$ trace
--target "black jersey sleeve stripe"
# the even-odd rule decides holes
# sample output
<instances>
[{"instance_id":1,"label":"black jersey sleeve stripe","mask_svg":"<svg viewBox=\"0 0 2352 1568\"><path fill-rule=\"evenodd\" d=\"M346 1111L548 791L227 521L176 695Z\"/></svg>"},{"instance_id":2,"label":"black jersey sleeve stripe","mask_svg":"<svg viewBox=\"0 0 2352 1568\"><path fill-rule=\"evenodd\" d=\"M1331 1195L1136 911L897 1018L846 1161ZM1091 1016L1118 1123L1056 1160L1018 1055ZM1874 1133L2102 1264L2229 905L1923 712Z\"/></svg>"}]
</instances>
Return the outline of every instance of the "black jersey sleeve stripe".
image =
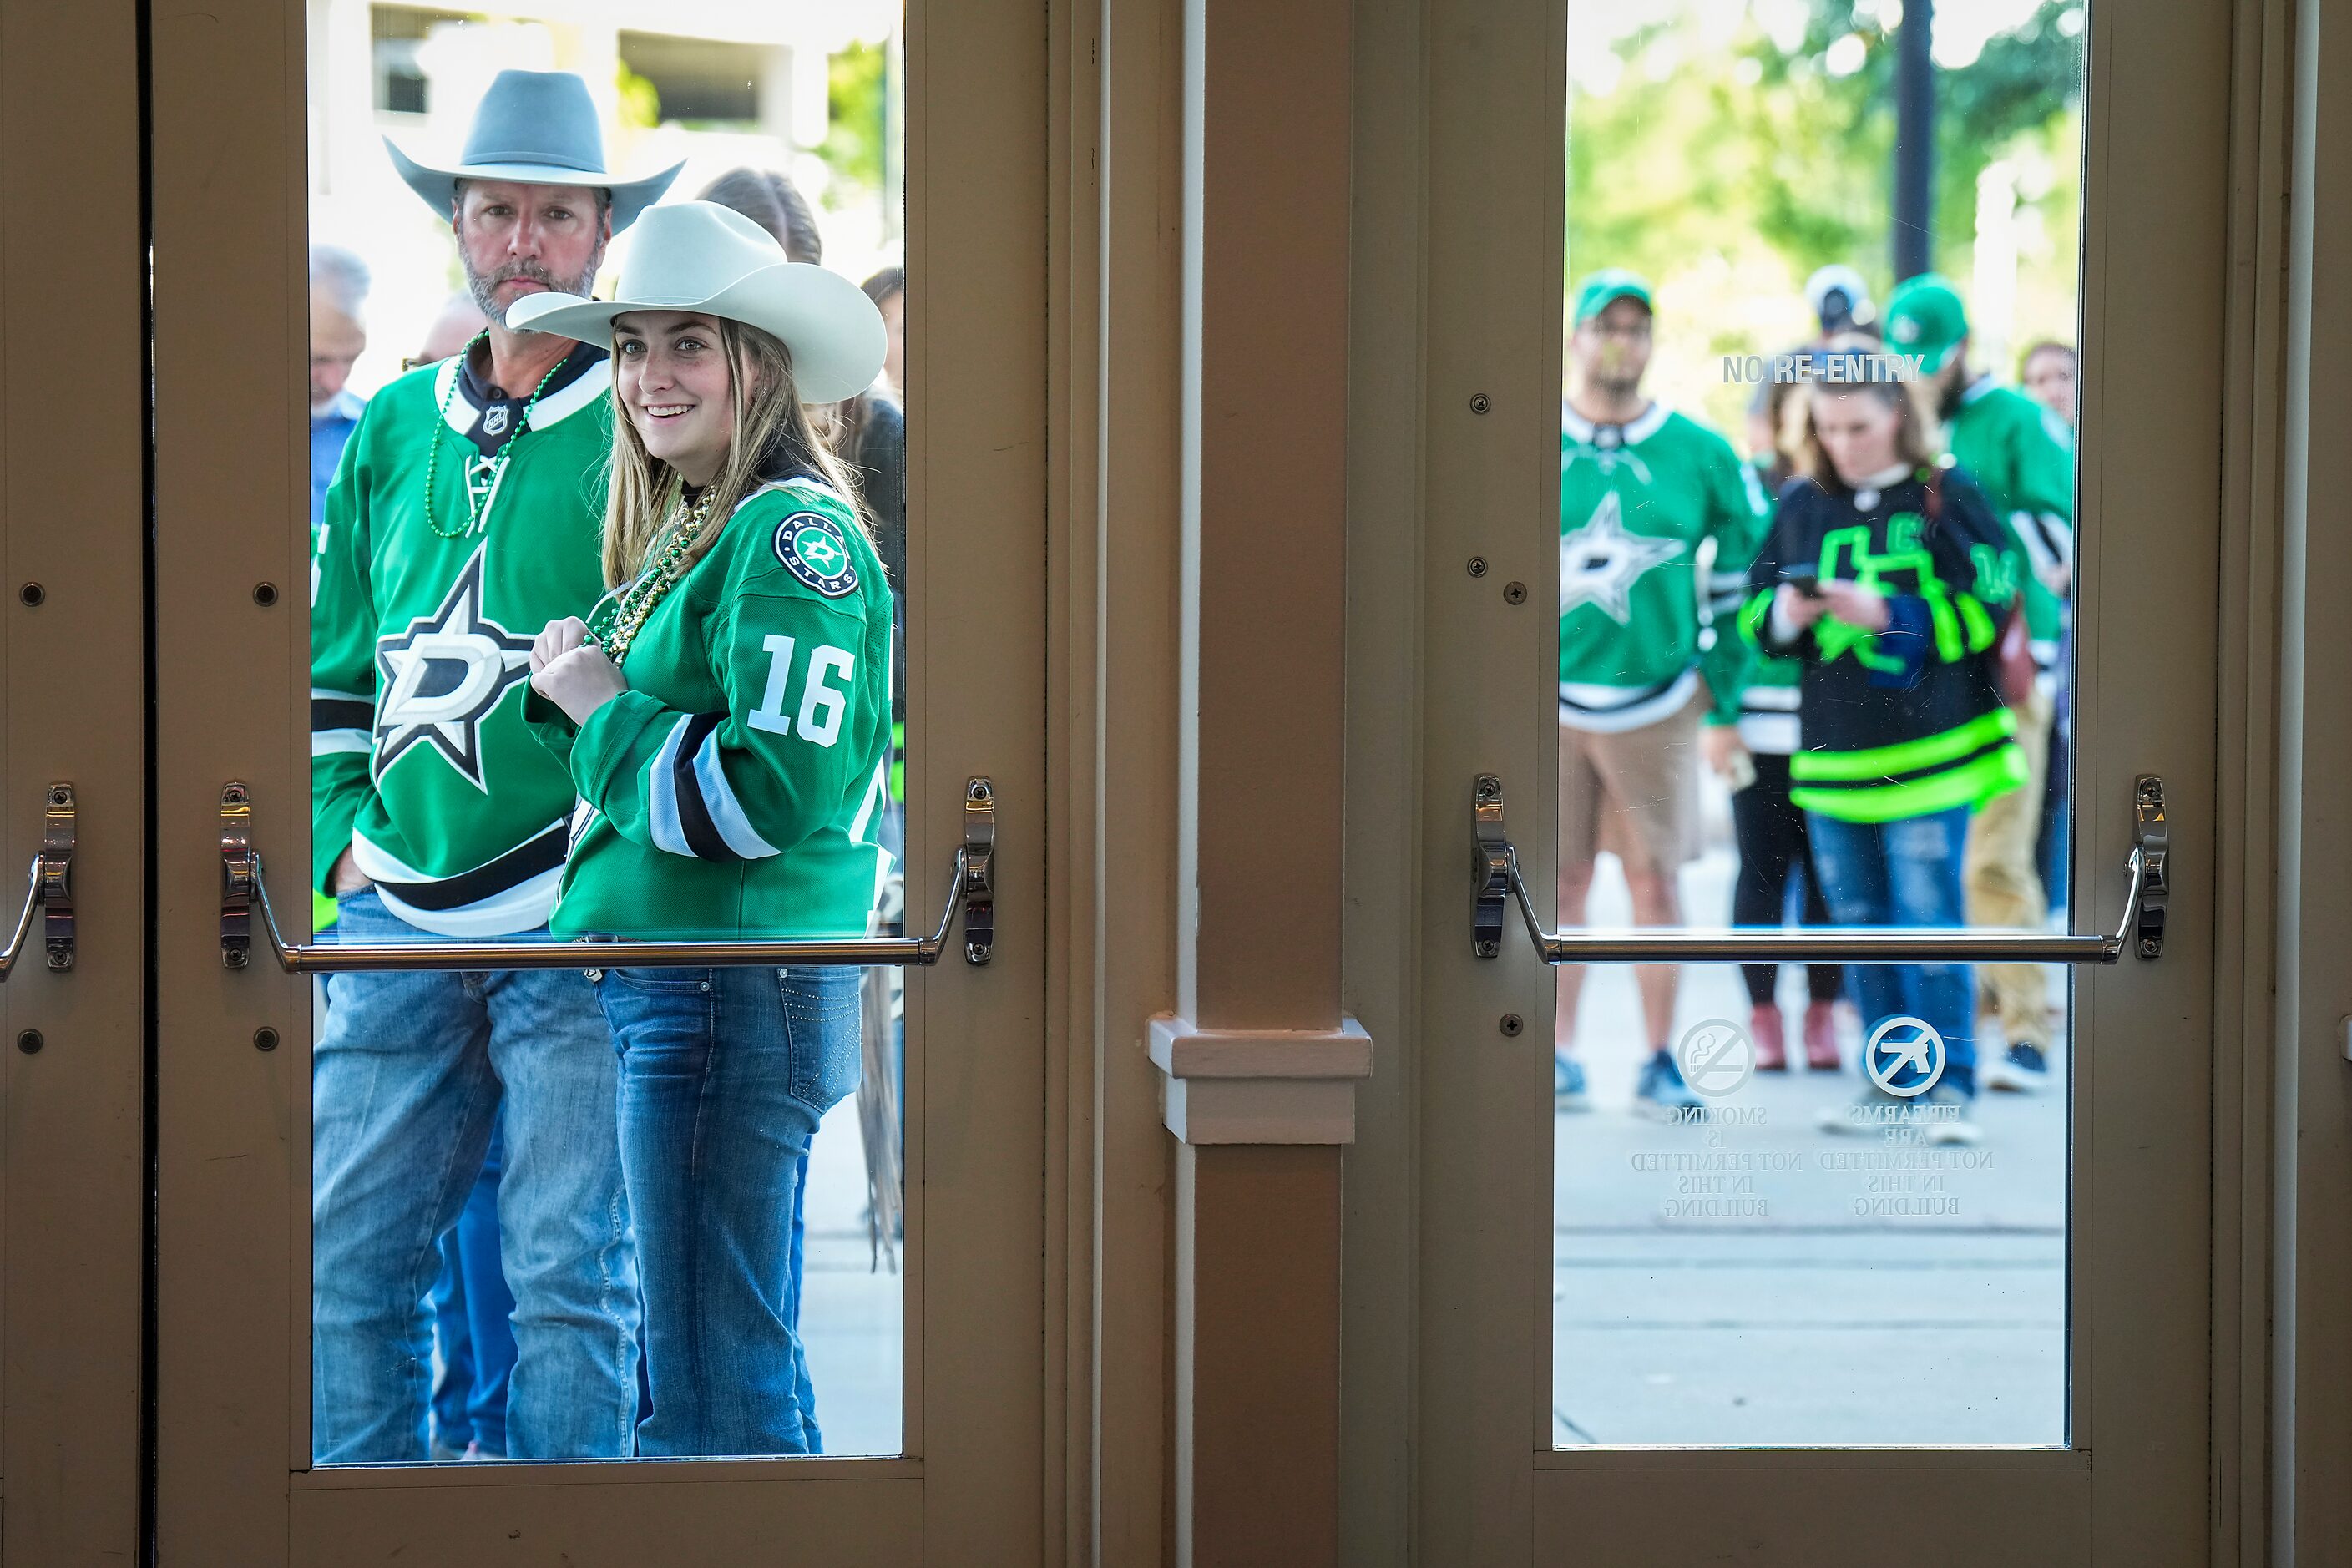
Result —
<instances>
[{"instance_id":1,"label":"black jersey sleeve stripe","mask_svg":"<svg viewBox=\"0 0 2352 1568\"><path fill-rule=\"evenodd\" d=\"M310 706L310 725L314 732L352 730L365 731L372 730L374 719L373 705L367 700L348 697L331 697L313 695Z\"/></svg>"},{"instance_id":2,"label":"black jersey sleeve stripe","mask_svg":"<svg viewBox=\"0 0 2352 1568\"><path fill-rule=\"evenodd\" d=\"M681 833L695 858L715 861L735 861L740 858L729 845L713 821L694 763L704 741L726 717L722 713L707 713L691 716L673 751L671 781Z\"/></svg>"},{"instance_id":3,"label":"black jersey sleeve stripe","mask_svg":"<svg viewBox=\"0 0 2352 1568\"><path fill-rule=\"evenodd\" d=\"M483 901L562 865L569 843L570 821L567 817L484 865L434 882L403 882L383 878L374 879L379 886L404 903L426 910L457 910Z\"/></svg>"}]
</instances>

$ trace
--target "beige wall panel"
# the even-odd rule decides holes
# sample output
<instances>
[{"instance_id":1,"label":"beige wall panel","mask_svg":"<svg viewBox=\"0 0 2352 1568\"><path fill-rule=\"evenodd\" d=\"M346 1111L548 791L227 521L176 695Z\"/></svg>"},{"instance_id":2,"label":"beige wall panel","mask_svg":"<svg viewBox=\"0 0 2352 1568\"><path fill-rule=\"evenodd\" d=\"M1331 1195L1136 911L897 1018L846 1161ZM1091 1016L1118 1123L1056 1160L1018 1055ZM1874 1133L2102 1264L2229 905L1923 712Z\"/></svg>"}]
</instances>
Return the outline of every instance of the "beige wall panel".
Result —
<instances>
[{"instance_id":1,"label":"beige wall panel","mask_svg":"<svg viewBox=\"0 0 2352 1568\"><path fill-rule=\"evenodd\" d=\"M68 781L77 792L79 843L72 868L79 952L70 973L47 972L39 921L0 999L0 1092L5 1165L0 1186L0 1561L30 1564L131 1561L139 1544L146 830L142 572L144 363L136 15L130 6L92 8L8 0L0 6L0 918L12 921L25 897L25 869L41 847L47 788ZM16 1044L27 1029L42 1037L37 1055ZM38 608L19 599L26 583L41 584Z\"/></svg>"},{"instance_id":2,"label":"beige wall panel","mask_svg":"<svg viewBox=\"0 0 2352 1568\"><path fill-rule=\"evenodd\" d=\"M1685 1468L1545 1470L1537 1477L1533 1504L1539 1548L1532 1562L1567 1565L1676 1565L1722 1562L1750 1568L2081 1568L2094 1562L2090 1524L2092 1478L2088 1470L1892 1468L1836 1468L1809 1465L1712 1468L1697 1474Z\"/></svg>"},{"instance_id":3,"label":"beige wall panel","mask_svg":"<svg viewBox=\"0 0 2352 1568\"><path fill-rule=\"evenodd\" d=\"M913 1568L924 1563L923 1482L918 1479L810 1479L799 1481L621 1483L602 1487L548 1482L502 1487L429 1486L296 1493L289 1521L293 1560L351 1568L395 1568L427 1560L485 1568L501 1564L562 1564L565 1568L646 1568L647 1564L823 1563L827 1568ZM932 1562L960 1562L951 1551Z\"/></svg>"}]
</instances>

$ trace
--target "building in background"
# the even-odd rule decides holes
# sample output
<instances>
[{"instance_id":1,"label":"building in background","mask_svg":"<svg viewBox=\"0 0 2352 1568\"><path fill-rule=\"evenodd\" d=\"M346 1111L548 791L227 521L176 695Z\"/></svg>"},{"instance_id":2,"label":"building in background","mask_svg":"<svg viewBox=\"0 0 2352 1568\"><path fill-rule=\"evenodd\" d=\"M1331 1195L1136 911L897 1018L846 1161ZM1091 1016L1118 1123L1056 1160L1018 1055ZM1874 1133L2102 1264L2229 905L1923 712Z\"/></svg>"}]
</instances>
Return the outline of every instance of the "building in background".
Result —
<instances>
[{"instance_id":1,"label":"building in background","mask_svg":"<svg viewBox=\"0 0 2352 1568\"><path fill-rule=\"evenodd\" d=\"M671 199L685 199L738 163L785 171L816 205L830 265L856 280L902 259L901 6L892 0L518 0L462 10L344 0L309 0L310 120L308 129L311 239L347 247L365 258L374 274L370 347L352 371L352 388L364 396L398 374L461 279L448 229L419 206L392 167L382 141L388 133L412 148L437 150L459 142L474 102L500 68L565 69L583 76L602 110L612 168L655 167L687 161ZM625 234L607 258L603 276L613 278L626 249Z\"/></svg>"}]
</instances>

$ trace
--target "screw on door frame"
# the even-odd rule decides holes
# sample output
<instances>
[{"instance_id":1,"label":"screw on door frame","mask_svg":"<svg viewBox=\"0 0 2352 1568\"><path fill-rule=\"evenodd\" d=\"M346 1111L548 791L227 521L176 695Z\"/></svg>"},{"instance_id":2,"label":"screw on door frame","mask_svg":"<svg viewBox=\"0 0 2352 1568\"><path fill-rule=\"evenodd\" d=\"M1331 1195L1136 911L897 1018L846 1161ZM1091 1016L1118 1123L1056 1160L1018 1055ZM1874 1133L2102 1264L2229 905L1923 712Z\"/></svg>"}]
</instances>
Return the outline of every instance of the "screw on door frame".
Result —
<instances>
[{"instance_id":1,"label":"screw on door frame","mask_svg":"<svg viewBox=\"0 0 2352 1568\"><path fill-rule=\"evenodd\" d=\"M1503 595L1507 603L1515 606L1523 605L1528 597L1528 592L1525 583L1514 581L1506 585Z\"/></svg>"},{"instance_id":2,"label":"screw on door frame","mask_svg":"<svg viewBox=\"0 0 2352 1568\"><path fill-rule=\"evenodd\" d=\"M1522 1033L1525 1026L1523 1017L1516 1013L1507 1013L1498 1020L1498 1029L1507 1037L1516 1037Z\"/></svg>"},{"instance_id":3,"label":"screw on door frame","mask_svg":"<svg viewBox=\"0 0 2352 1568\"><path fill-rule=\"evenodd\" d=\"M45 1039L39 1029L27 1028L21 1031L16 1037L16 1046L20 1052L28 1055L39 1053L44 1048Z\"/></svg>"}]
</instances>

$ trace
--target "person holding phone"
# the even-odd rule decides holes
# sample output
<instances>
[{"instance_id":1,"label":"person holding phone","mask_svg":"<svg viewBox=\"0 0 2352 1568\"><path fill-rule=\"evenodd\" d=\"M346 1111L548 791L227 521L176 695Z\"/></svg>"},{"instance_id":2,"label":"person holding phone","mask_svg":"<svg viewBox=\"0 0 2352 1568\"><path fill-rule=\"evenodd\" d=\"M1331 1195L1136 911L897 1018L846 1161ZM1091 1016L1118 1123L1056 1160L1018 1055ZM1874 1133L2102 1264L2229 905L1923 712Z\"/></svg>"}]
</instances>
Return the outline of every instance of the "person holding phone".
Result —
<instances>
[{"instance_id":1,"label":"person holding phone","mask_svg":"<svg viewBox=\"0 0 2352 1568\"><path fill-rule=\"evenodd\" d=\"M2013 714L1997 687L1996 647L2022 570L2009 535L1969 476L1932 462L1921 416L1903 384L1869 380L1874 345L1848 349L1847 374L1811 389L1802 474L1784 487L1769 532L1749 573L1750 597L1738 617L1744 640L1760 652L1802 660L1799 709L1802 745L1790 758L1790 799L1803 810L1827 904L1841 924L1957 928L1966 923L1962 868L1972 811L2027 782ZM1968 965L1934 963L1853 965L1848 972L1865 1032L1902 1016L1923 1021L1942 1039L1944 1062L1930 1082L1916 1064L1899 1067L1885 1089L1866 1079L1860 1102L1824 1116L1828 1130L1877 1131L1896 1105L1926 1107L1922 1131L1932 1142L1975 1142L1974 988Z\"/></svg>"}]
</instances>

